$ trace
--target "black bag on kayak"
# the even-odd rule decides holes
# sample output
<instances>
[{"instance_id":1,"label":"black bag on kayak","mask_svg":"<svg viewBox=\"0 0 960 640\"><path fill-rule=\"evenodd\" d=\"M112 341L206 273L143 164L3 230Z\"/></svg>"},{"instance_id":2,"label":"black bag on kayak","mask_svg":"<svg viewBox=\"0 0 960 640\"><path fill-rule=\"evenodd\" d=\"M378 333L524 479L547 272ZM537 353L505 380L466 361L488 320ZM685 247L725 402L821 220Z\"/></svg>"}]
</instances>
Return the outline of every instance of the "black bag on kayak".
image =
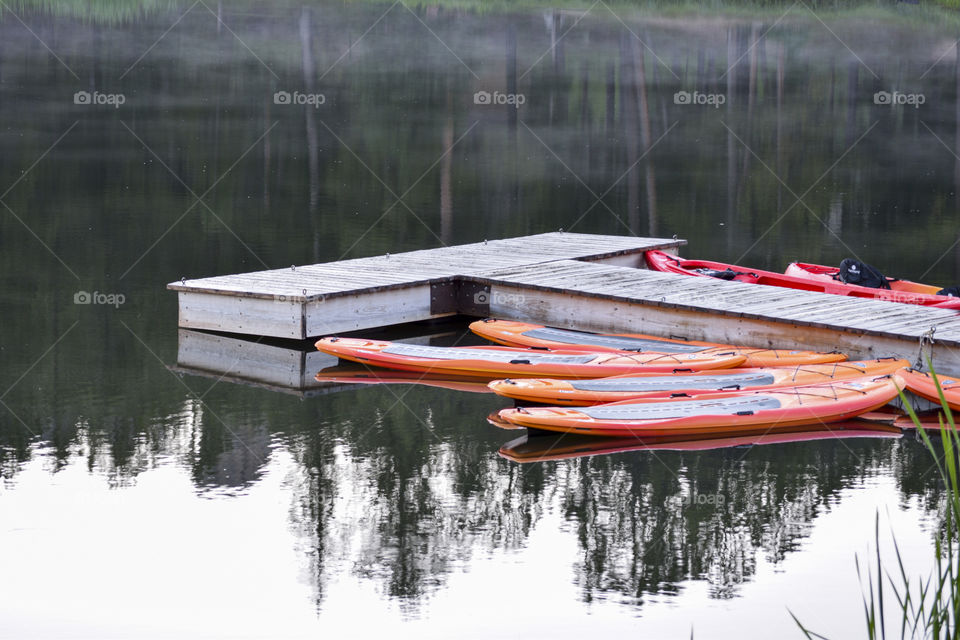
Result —
<instances>
[{"instance_id":1,"label":"black bag on kayak","mask_svg":"<svg viewBox=\"0 0 960 640\"><path fill-rule=\"evenodd\" d=\"M953 297L960 297L960 286L955 286L951 287L944 288L936 292L936 295L948 296Z\"/></svg>"},{"instance_id":2,"label":"black bag on kayak","mask_svg":"<svg viewBox=\"0 0 960 640\"><path fill-rule=\"evenodd\" d=\"M839 267L839 279L842 283L862 286L870 288L885 289L890 289L889 279L878 270L870 265L860 261L851 258L847 258L842 261Z\"/></svg>"}]
</instances>

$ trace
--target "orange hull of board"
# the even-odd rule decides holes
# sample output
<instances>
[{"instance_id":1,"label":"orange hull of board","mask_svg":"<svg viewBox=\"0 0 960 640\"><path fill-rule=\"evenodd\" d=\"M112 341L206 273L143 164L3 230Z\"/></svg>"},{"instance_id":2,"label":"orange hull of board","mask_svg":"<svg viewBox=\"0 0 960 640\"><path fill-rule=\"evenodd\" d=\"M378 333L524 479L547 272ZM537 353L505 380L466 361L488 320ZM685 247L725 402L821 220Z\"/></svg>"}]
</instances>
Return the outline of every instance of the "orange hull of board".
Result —
<instances>
[{"instance_id":1,"label":"orange hull of board","mask_svg":"<svg viewBox=\"0 0 960 640\"><path fill-rule=\"evenodd\" d=\"M708 393L731 393L815 384L867 376L875 377L894 373L909 366L909 361L888 358L884 359L782 368L730 369L708 373L632 376L618 376L585 382L557 379L541 379L495 380L488 384L493 393L519 401L567 406L587 406L640 398L663 399L680 396Z\"/></svg>"},{"instance_id":2,"label":"orange hull of board","mask_svg":"<svg viewBox=\"0 0 960 640\"><path fill-rule=\"evenodd\" d=\"M579 351L552 351L519 349L506 347L466 347L452 348L411 345L374 340L329 337L319 340L315 346L321 351L345 359L369 365L401 370L440 374L490 378L525 377L597 378L631 373L689 371L720 369L739 366L744 360L743 356L730 353L695 354L625 353L590 353Z\"/></svg>"},{"instance_id":3,"label":"orange hull of board","mask_svg":"<svg viewBox=\"0 0 960 640\"><path fill-rule=\"evenodd\" d=\"M633 400L589 407L544 407L505 409L500 412L500 419L528 428L586 435L647 437L677 435L732 435L745 432L755 432L759 426L765 426L768 432L775 432L801 425L842 421L879 408L897 396L897 388L891 376L864 378L819 385L733 394L707 394L691 398L654 402Z\"/></svg>"},{"instance_id":4,"label":"orange hull of board","mask_svg":"<svg viewBox=\"0 0 960 640\"><path fill-rule=\"evenodd\" d=\"M706 353L713 348L746 356L744 367L765 367L831 363L846 360L845 354L797 350L781 350L725 345L713 343L664 338L641 334L599 334L550 328L534 324L504 320L488 319L471 323L470 328L474 333L499 344L516 347L534 347L555 349L614 352L633 349L632 341L637 345L644 345L644 350L670 352L676 348L695 353ZM554 339L542 337L544 333L554 333Z\"/></svg>"}]
</instances>

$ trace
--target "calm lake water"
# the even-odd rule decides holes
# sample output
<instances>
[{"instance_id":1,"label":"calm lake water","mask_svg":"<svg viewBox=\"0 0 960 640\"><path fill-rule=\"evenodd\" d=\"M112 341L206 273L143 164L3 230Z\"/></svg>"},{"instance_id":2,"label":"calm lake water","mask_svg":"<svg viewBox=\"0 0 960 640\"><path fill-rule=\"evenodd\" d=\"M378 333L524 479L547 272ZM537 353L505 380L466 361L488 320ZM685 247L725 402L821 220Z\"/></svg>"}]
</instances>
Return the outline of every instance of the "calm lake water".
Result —
<instances>
[{"instance_id":1,"label":"calm lake water","mask_svg":"<svg viewBox=\"0 0 960 640\"><path fill-rule=\"evenodd\" d=\"M487 425L484 416L505 404L488 395L430 387L355 387L307 397L172 371L178 360L176 298L164 285L178 279L356 257L554 230L688 238L685 254L780 270L793 258L831 264L855 254L892 275L947 284L960 283L958 205L960 116L955 20L906 4L823 10L637 13L620 5L593 4L591 11L436 7L383 3L126 2L65 5L14 1L0 15L0 291L5 319L0 344L0 635L7 637L225 636L582 637L584 632L660 637L744 638L799 635L787 608L815 630L837 638L858 636L864 626L854 556L870 553L878 511L884 555L891 558L891 528L913 573L927 573L940 500L930 457L912 436L814 440L699 450L643 450L518 465L497 451L520 435ZM439 339L457 342L466 328L457 324Z\"/></svg>"}]
</instances>

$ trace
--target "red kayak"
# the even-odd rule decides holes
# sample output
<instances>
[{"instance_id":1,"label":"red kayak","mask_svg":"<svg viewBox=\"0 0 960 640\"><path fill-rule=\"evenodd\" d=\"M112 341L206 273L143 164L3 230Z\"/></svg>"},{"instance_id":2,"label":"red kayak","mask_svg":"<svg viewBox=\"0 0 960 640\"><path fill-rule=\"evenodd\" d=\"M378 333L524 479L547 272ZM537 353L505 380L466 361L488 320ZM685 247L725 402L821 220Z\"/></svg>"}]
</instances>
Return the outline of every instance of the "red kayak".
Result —
<instances>
[{"instance_id":1,"label":"red kayak","mask_svg":"<svg viewBox=\"0 0 960 640\"><path fill-rule=\"evenodd\" d=\"M891 289L877 289L844 283L812 268L829 271L833 268L808 265L790 270L785 274L748 268L721 262L681 259L661 251L649 251L644 254L649 269L670 273L718 278L728 280L840 295L883 300L949 309L960 309L960 298L910 290L908 286L930 287L907 281L894 281L890 283ZM899 284L905 285L905 289L894 288ZM797 272L803 272L803 277L796 276Z\"/></svg>"}]
</instances>

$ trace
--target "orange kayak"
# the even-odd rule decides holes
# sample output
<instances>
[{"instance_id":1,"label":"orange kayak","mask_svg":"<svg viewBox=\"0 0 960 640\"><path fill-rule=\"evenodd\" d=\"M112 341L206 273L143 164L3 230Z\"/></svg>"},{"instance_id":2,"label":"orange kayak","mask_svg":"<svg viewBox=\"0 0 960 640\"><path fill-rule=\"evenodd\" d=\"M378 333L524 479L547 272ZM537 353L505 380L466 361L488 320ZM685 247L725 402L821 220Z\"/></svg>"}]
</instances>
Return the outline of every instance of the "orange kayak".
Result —
<instances>
[{"instance_id":1,"label":"orange kayak","mask_svg":"<svg viewBox=\"0 0 960 640\"><path fill-rule=\"evenodd\" d=\"M541 325L505 320L487 319L471 323L470 328L474 333L499 344L517 347L540 347L554 349L596 351L627 351L673 353L704 353L714 349L737 353L746 356L745 367L764 367L830 363L846 360L845 354L797 350L782 350L746 347L659 337L641 334L602 334L547 327Z\"/></svg>"},{"instance_id":2,"label":"orange kayak","mask_svg":"<svg viewBox=\"0 0 960 640\"><path fill-rule=\"evenodd\" d=\"M617 353L592 353L580 351L554 351L500 347L434 347L365 339L328 337L315 342L320 351L346 359L369 365L402 370L487 378L524 377L592 378L631 373L663 373L730 368L743 364L744 356L726 352L712 352L707 354Z\"/></svg>"},{"instance_id":3,"label":"orange kayak","mask_svg":"<svg viewBox=\"0 0 960 640\"><path fill-rule=\"evenodd\" d=\"M842 421L879 408L897 396L897 388L891 376L863 378L817 385L732 394L709 394L682 399L650 401L635 400L585 407L533 407L501 410L499 418L532 429L601 436L630 436L644 438L654 436L683 435L731 435L755 430L762 425L769 433L806 424Z\"/></svg>"},{"instance_id":4,"label":"orange kayak","mask_svg":"<svg viewBox=\"0 0 960 640\"><path fill-rule=\"evenodd\" d=\"M496 380L489 383L489 388L499 395L520 401L569 406L584 406L609 403L637 398L664 398L688 396L696 394L734 392L806 385L869 376L873 377L890 374L909 366L909 361L890 358L874 360L780 368L731 369L705 373L690 373L666 375L630 375L588 380L543 379L537 378Z\"/></svg>"},{"instance_id":5,"label":"orange kayak","mask_svg":"<svg viewBox=\"0 0 960 640\"><path fill-rule=\"evenodd\" d=\"M756 434L722 437L694 438L672 437L639 439L634 437L600 438L565 434L553 436L521 437L504 444L498 452L501 457L519 463L543 462L638 451L702 451L726 448L853 438L897 438L902 436L902 429L895 427L874 425L856 420L832 424L828 427L823 425L799 426L797 430L778 433L764 433L764 427Z\"/></svg>"},{"instance_id":6,"label":"orange kayak","mask_svg":"<svg viewBox=\"0 0 960 640\"><path fill-rule=\"evenodd\" d=\"M913 369L904 369L897 373L896 378L902 387L921 397L939 405L941 401L933 378L930 374ZM960 379L938 375L937 377L948 405L953 411L960 411Z\"/></svg>"}]
</instances>

